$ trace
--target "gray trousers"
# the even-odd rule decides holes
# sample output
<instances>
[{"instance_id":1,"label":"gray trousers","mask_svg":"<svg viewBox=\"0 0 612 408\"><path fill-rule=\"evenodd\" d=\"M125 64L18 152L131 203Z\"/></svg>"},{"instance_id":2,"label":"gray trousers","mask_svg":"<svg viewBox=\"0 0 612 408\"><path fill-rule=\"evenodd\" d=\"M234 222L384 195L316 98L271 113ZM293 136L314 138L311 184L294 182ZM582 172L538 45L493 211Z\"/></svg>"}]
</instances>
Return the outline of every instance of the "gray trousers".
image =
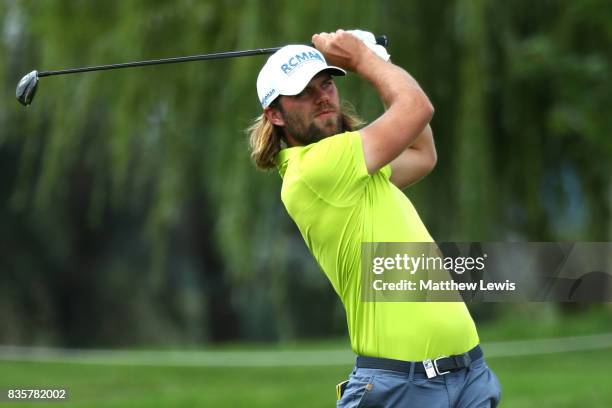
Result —
<instances>
[{"instance_id":1,"label":"gray trousers","mask_svg":"<svg viewBox=\"0 0 612 408\"><path fill-rule=\"evenodd\" d=\"M387 370L366 368L355 368L349 376L349 381L341 397L337 402L338 408L395 407L452 408L482 408L496 407L499 402L501 394L501 387L497 378L487 365L483 357L473 361L469 367L429 379L424 373L405 373Z\"/></svg>"}]
</instances>

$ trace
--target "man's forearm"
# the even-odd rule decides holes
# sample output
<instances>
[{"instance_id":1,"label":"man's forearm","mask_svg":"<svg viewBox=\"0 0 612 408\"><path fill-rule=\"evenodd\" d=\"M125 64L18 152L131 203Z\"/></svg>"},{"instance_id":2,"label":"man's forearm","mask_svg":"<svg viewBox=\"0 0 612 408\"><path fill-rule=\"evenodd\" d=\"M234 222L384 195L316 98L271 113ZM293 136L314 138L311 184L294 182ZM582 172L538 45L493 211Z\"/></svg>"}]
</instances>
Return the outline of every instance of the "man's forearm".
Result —
<instances>
[{"instance_id":1,"label":"man's forearm","mask_svg":"<svg viewBox=\"0 0 612 408\"><path fill-rule=\"evenodd\" d=\"M389 109L394 103L400 103L402 108L412 112L418 111L423 108L427 110L432 109L429 100L415 79L406 71L402 68L390 62L382 60L372 52L365 53L359 63L356 67L355 72L370 82L376 90L380 98L386 109Z\"/></svg>"}]
</instances>

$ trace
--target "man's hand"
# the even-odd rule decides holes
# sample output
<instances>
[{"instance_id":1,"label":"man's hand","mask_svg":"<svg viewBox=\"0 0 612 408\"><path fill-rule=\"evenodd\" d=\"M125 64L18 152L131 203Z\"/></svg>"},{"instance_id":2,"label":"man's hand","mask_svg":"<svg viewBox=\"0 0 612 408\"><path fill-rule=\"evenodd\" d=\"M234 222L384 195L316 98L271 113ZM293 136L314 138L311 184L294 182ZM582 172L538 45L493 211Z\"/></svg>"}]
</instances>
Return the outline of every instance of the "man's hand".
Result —
<instances>
[{"instance_id":1,"label":"man's hand","mask_svg":"<svg viewBox=\"0 0 612 408\"><path fill-rule=\"evenodd\" d=\"M338 30L334 33L322 33L313 35L312 42L318 50L322 52L330 65L335 65L354 72L357 72L362 60L370 55L375 55L371 49L355 36L343 30Z\"/></svg>"},{"instance_id":2,"label":"man's hand","mask_svg":"<svg viewBox=\"0 0 612 408\"><path fill-rule=\"evenodd\" d=\"M348 30L347 32L355 36L363 42L369 48L377 55L385 61L389 61L390 57L385 47L381 45L376 43L376 38L373 33L356 29L358 30Z\"/></svg>"}]
</instances>

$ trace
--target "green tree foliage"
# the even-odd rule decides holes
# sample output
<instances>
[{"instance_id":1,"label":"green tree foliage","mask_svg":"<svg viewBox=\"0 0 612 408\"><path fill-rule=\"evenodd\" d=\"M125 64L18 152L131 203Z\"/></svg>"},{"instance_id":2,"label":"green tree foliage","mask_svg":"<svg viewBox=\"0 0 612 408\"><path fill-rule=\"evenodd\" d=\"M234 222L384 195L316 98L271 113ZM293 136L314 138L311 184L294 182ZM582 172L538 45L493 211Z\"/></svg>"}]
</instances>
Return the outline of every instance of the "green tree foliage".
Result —
<instances>
[{"instance_id":1,"label":"green tree foliage","mask_svg":"<svg viewBox=\"0 0 612 408\"><path fill-rule=\"evenodd\" d=\"M439 166L426 181L407 190L437 240L610 240L610 160L612 148L609 112L611 89L612 12L604 0L587 0L564 4L555 2L417 1L262 2L253 0L235 1L24 1L1 2L2 32L0 74L4 96L0 101L0 319L7 329L0 332L0 341L75 345L202 342L237 338L280 339L344 332L343 311L279 201L280 177L257 171L249 161L244 129L259 112L254 82L264 56L42 78L34 105L24 110L12 97L18 78L36 67L40 70L308 42L313 32L359 27L390 36L392 59L419 79L437 109L432 125L439 153ZM338 79L340 90L366 120L373 120L383 109L371 88L359 78Z\"/></svg>"}]
</instances>

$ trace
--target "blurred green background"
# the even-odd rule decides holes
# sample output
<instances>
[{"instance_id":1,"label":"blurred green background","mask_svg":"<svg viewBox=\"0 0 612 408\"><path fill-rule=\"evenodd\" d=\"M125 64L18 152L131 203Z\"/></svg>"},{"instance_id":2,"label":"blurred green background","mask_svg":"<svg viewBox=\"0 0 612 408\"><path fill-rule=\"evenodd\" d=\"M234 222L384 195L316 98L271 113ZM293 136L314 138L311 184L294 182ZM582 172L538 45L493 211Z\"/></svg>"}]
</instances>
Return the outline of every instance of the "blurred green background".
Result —
<instances>
[{"instance_id":1,"label":"blurred green background","mask_svg":"<svg viewBox=\"0 0 612 408\"><path fill-rule=\"evenodd\" d=\"M501 2L480 0L290 2L272 1L116 1L2 0L0 10L0 344L70 348L199 349L290 347L296 349L348 347L343 309L280 202L280 179L275 172L260 172L250 163L244 129L260 111L254 83L265 56L42 78L33 105L24 109L13 97L18 80L33 69L44 70L308 42L314 32L356 27L389 36L392 59L416 77L437 109L432 123L439 156L437 168L426 180L406 190L436 241L610 241L612 230L612 8L607 0ZM229 368L130 368L13 361L0 361L0 387L57 383L72 388L74 406L194 406L332 406L335 386L348 372L352 361L341 367ZM602 392L612 354L612 343L606 348L521 358L501 357L490 359L504 385L506 406L612 406L612 394ZM610 305L471 304L483 342L605 333L612 327ZM336 80L342 96L369 122L384 110L370 86L355 75Z\"/></svg>"}]
</instances>

